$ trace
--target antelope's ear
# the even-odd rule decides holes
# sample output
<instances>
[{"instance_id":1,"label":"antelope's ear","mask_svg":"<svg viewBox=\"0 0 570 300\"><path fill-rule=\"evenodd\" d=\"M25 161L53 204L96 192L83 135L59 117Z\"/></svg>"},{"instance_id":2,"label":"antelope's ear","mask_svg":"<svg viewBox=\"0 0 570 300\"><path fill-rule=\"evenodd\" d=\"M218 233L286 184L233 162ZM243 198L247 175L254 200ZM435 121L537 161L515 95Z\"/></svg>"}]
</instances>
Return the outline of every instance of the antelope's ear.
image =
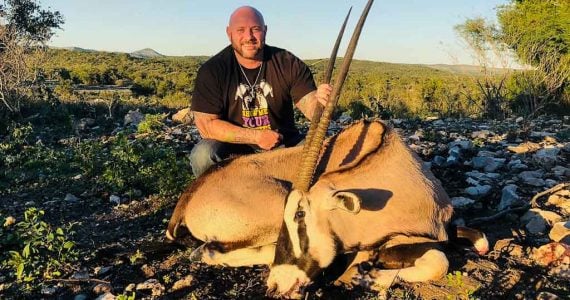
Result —
<instances>
[{"instance_id":1,"label":"antelope's ear","mask_svg":"<svg viewBox=\"0 0 570 300\"><path fill-rule=\"evenodd\" d=\"M355 214L359 213L361 206L361 198L354 193L345 191L336 191L329 200L327 204L327 208L331 210L335 209L339 209Z\"/></svg>"}]
</instances>

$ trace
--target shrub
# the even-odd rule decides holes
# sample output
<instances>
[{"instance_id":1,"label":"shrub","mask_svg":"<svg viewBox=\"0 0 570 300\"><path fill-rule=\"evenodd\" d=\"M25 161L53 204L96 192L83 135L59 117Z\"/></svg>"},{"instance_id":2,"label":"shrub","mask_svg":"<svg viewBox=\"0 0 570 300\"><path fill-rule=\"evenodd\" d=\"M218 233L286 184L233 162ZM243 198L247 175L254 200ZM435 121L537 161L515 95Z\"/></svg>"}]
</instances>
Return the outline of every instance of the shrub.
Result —
<instances>
[{"instance_id":1,"label":"shrub","mask_svg":"<svg viewBox=\"0 0 570 300\"><path fill-rule=\"evenodd\" d=\"M190 179L191 174L188 166L189 164L185 158L178 159L175 152L172 148L158 144L151 138L129 140L125 134L119 134L111 149L103 168L103 180L107 187L116 192L128 192L134 189L138 189L150 194L155 193L166 196L179 193L181 190Z\"/></svg>"},{"instance_id":2,"label":"shrub","mask_svg":"<svg viewBox=\"0 0 570 300\"><path fill-rule=\"evenodd\" d=\"M156 132L163 129L164 124L163 121L165 119L166 115L162 114L146 114L144 120L138 124L137 131L139 133L149 133Z\"/></svg>"},{"instance_id":3,"label":"shrub","mask_svg":"<svg viewBox=\"0 0 570 300\"><path fill-rule=\"evenodd\" d=\"M39 279L47 279L61 276L67 271L71 270L71 264L78 259L78 253L75 248L75 244L69 237L75 233L71 230L73 225L72 223L62 228L58 227L54 229L51 225L43 221L44 211L34 208L30 208L24 212L24 220L4 229L0 233L0 245L8 250L3 252L0 256L2 260L2 268L6 268L10 270L12 276L15 276L18 282L31 283Z\"/></svg>"}]
</instances>

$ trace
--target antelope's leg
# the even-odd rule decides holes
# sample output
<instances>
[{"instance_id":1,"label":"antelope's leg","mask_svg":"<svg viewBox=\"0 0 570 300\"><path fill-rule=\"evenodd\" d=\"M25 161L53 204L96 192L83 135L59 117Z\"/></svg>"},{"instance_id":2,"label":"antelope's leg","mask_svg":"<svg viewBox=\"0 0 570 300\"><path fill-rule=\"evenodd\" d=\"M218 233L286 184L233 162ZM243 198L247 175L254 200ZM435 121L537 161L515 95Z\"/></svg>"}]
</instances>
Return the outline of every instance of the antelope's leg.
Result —
<instances>
[{"instance_id":1,"label":"antelope's leg","mask_svg":"<svg viewBox=\"0 0 570 300\"><path fill-rule=\"evenodd\" d=\"M335 285L339 286L341 285L352 286L353 279L358 277L359 273L358 267L360 263L370 260L373 255L373 251L359 251L356 255L346 270L334 283Z\"/></svg>"},{"instance_id":2,"label":"antelope's leg","mask_svg":"<svg viewBox=\"0 0 570 300\"><path fill-rule=\"evenodd\" d=\"M257 247L241 248L225 252L209 247L206 244L195 250L196 254L192 256L199 257L199 261L212 265L222 265L234 267L258 265L268 265L273 262L275 251L275 244L271 244Z\"/></svg>"},{"instance_id":3,"label":"antelope's leg","mask_svg":"<svg viewBox=\"0 0 570 300\"><path fill-rule=\"evenodd\" d=\"M388 288L394 283L400 280L408 282L423 282L431 280L437 280L441 278L447 273L449 262L442 251L435 249L431 249L424 253L422 256L415 260L413 266L399 269L391 269L387 270L383 269L374 269L369 272L363 280L366 285L373 289L381 290Z\"/></svg>"}]
</instances>

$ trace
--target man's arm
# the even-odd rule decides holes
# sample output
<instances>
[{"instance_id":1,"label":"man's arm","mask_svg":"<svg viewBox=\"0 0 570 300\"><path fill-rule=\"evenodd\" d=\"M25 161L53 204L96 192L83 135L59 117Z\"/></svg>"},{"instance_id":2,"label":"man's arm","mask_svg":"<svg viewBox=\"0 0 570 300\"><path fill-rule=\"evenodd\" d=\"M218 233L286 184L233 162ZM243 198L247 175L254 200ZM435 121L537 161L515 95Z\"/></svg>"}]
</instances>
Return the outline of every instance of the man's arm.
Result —
<instances>
[{"instance_id":1,"label":"man's arm","mask_svg":"<svg viewBox=\"0 0 570 300\"><path fill-rule=\"evenodd\" d=\"M228 143L243 144L254 144L265 150L270 150L279 144L282 139L282 135L272 130L258 130L240 127L220 119L218 115L198 112L193 112L196 126L202 138L212 139Z\"/></svg>"},{"instance_id":2,"label":"man's arm","mask_svg":"<svg viewBox=\"0 0 570 300\"><path fill-rule=\"evenodd\" d=\"M317 90L310 92L295 103L295 106L310 120L312 120L313 113L315 110L317 105L321 105L325 106L332 91L331 85L327 84L322 84L318 86Z\"/></svg>"}]
</instances>

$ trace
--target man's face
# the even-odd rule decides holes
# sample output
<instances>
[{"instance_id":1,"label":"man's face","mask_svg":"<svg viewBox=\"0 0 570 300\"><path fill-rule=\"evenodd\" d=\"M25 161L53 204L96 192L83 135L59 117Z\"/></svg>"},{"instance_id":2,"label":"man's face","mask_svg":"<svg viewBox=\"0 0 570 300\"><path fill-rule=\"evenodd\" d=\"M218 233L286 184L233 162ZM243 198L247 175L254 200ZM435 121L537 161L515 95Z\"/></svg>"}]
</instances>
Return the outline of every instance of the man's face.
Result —
<instances>
[{"instance_id":1,"label":"man's face","mask_svg":"<svg viewBox=\"0 0 570 300\"><path fill-rule=\"evenodd\" d=\"M233 48L239 56L248 59L261 59L261 52L265 42L266 27L260 19L255 14L246 12L242 14L236 14L232 19L226 31Z\"/></svg>"}]
</instances>

